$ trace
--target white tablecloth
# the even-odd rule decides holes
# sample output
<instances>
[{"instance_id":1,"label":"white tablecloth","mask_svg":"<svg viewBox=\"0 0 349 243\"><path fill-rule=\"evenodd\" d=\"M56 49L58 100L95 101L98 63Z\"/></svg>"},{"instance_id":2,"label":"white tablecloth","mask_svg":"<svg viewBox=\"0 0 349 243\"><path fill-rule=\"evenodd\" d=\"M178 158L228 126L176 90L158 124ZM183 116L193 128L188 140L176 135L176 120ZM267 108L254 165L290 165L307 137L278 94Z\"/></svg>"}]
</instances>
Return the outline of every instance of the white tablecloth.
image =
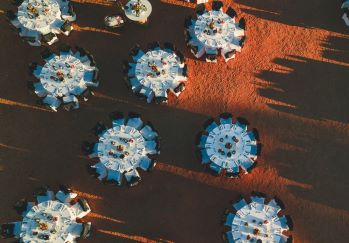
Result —
<instances>
[{"instance_id":1,"label":"white tablecloth","mask_svg":"<svg viewBox=\"0 0 349 243\"><path fill-rule=\"evenodd\" d=\"M253 238L255 243L257 239L261 239L263 243L264 242L280 242L276 239L280 239L283 229L282 229L280 221L277 221L278 217L274 217L278 214L276 212L271 214L268 208L271 207L263 204L258 207L256 202L252 203L254 204L249 204L238 210L233 220L232 224L232 228L234 239L237 240L240 238L244 243L250 242L247 238ZM255 234L257 229L259 234ZM266 213L267 210L269 213Z\"/></svg>"},{"instance_id":2,"label":"white tablecloth","mask_svg":"<svg viewBox=\"0 0 349 243\"><path fill-rule=\"evenodd\" d=\"M107 169L123 173L137 168L141 159L146 156L145 145L145 140L141 133L136 129L129 126L122 125L120 126L116 126L112 128L107 130L99 139L99 143L97 144L98 156L100 160L105 166ZM117 148L122 145L122 150Z\"/></svg>"},{"instance_id":3,"label":"white tablecloth","mask_svg":"<svg viewBox=\"0 0 349 243\"><path fill-rule=\"evenodd\" d=\"M62 97L72 95L80 95L87 87L86 79L84 81L84 76L86 72L92 72L95 68L88 65L83 64L78 58L70 54L68 55L56 55L45 64L40 74L40 81L48 93L56 97ZM58 74L62 75L64 77L64 81L59 81ZM87 80L90 82L93 80Z\"/></svg>"},{"instance_id":4,"label":"white tablecloth","mask_svg":"<svg viewBox=\"0 0 349 243\"><path fill-rule=\"evenodd\" d=\"M247 160L251 160L252 157L249 152L249 148L252 144L256 144L256 141L251 141L251 139L247 136L247 132L242 130L240 127L233 124L225 124L219 126L215 128L209 133L205 146L208 155L211 161L219 166L223 168L230 169L234 168L239 167L241 161ZM230 148L226 148L226 144L231 144ZM234 137L238 140L238 142L234 142ZM229 158L228 153L230 153L230 157Z\"/></svg>"},{"instance_id":5,"label":"white tablecloth","mask_svg":"<svg viewBox=\"0 0 349 243\"><path fill-rule=\"evenodd\" d=\"M74 238L69 232L70 229L76 222L75 218L70 208L66 205L58 201L46 201L31 208L24 217L22 223L20 236L23 242L65 242L70 240ZM49 235L50 239L51 240L47 241L37 238L43 235ZM40 229L40 224L46 224L47 228Z\"/></svg>"},{"instance_id":6,"label":"white tablecloth","mask_svg":"<svg viewBox=\"0 0 349 243\"><path fill-rule=\"evenodd\" d=\"M153 50L149 51L139 59L138 58L135 70L136 78L139 80L143 87L150 88L154 93L155 97L162 97L166 96L167 90L172 90L177 87L180 83L180 81L184 81L187 79L182 74L182 70L179 58L177 57L175 53L171 53L161 50Z\"/></svg>"},{"instance_id":7,"label":"white tablecloth","mask_svg":"<svg viewBox=\"0 0 349 243\"><path fill-rule=\"evenodd\" d=\"M140 0L140 4L142 4L146 9L141 11L140 15L138 16L137 16L135 11L132 10L131 5L133 5L137 3L137 0L131 0L126 4L127 8L125 11L125 13L126 17L133 21L141 22L145 22L150 15L152 11L152 7L151 3L147 0Z\"/></svg>"},{"instance_id":8,"label":"white tablecloth","mask_svg":"<svg viewBox=\"0 0 349 243\"><path fill-rule=\"evenodd\" d=\"M46 34L50 32L51 26L56 20L61 20L61 15L60 6L56 0L24 0L24 2L19 6L18 11L18 19L22 26L30 30L36 31L41 33ZM29 6L31 6L37 10L37 16L28 10Z\"/></svg>"},{"instance_id":9,"label":"white tablecloth","mask_svg":"<svg viewBox=\"0 0 349 243\"><path fill-rule=\"evenodd\" d=\"M238 27L233 18L224 13L220 11L214 11L212 10L199 15L194 25L194 29L192 29L193 36L199 43L205 47L206 51L214 49L215 50L221 48L228 50L234 49L240 51L239 41L244 34L244 30ZM213 29L208 26L211 22L215 23Z\"/></svg>"}]
</instances>

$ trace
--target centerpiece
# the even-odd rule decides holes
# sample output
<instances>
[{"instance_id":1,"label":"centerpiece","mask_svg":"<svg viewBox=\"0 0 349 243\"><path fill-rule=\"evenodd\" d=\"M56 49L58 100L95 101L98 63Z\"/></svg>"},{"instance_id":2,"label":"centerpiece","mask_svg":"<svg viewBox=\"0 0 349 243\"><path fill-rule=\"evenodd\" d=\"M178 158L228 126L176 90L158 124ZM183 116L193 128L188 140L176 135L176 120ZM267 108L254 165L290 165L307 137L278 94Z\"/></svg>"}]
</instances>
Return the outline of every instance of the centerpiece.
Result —
<instances>
[{"instance_id":1,"label":"centerpiece","mask_svg":"<svg viewBox=\"0 0 349 243\"><path fill-rule=\"evenodd\" d=\"M131 5L132 12L133 10L138 18L143 12L147 11L147 9L145 5L140 2L140 0L136 0L138 1L134 4L131 4Z\"/></svg>"}]
</instances>

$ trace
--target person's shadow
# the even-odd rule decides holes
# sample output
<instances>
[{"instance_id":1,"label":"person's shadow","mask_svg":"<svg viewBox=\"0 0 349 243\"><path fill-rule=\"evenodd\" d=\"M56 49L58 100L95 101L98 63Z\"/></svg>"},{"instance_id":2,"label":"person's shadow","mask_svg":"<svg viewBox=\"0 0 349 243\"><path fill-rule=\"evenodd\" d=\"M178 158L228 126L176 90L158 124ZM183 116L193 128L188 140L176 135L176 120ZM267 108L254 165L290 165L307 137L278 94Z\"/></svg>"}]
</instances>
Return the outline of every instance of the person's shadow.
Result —
<instances>
[{"instance_id":1,"label":"person's shadow","mask_svg":"<svg viewBox=\"0 0 349 243\"><path fill-rule=\"evenodd\" d=\"M338 62L342 62L344 64L349 64L349 37L347 36L340 36L342 37L336 36L330 36L323 42L322 46L327 49L323 50L323 57L330 60Z\"/></svg>"},{"instance_id":2,"label":"person's shadow","mask_svg":"<svg viewBox=\"0 0 349 243\"><path fill-rule=\"evenodd\" d=\"M342 19L341 1L313 0L304 1L300 0L287 1L285 0L268 0L264 1L250 0L237 0L236 3L243 5L240 9L244 12L260 18L277 22L293 26L297 26L311 28L318 28L340 33L347 33L347 28Z\"/></svg>"},{"instance_id":3,"label":"person's shadow","mask_svg":"<svg viewBox=\"0 0 349 243\"><path fill-rule=\"evenodd\" d=\"M343 65L320 61L298 56L289 56L288 60L278 58L273 61L280 66L280 70L273 70L263 71L256 76L269 83L260 82L259 91L260 95L271 100L268 104L271 108L282 112L291 113L298 116L320 120L332 120L347 123L349 120L349 112L346 108L349 103L348 92L349 94L349 85L348 81L349 69L347 66ZM285 69L290 71L284 71Z\"/></svg>"}]
</instances>

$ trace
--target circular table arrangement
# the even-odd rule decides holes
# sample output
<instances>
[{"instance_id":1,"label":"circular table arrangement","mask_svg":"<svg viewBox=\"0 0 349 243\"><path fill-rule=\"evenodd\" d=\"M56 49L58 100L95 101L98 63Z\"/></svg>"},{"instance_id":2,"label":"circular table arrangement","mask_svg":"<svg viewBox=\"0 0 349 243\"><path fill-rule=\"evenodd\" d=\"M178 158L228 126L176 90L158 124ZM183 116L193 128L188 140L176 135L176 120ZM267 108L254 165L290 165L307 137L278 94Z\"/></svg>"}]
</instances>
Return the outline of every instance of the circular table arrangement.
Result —
<instances>
[{"instance_id":1,"label":"circular table arrangement","mask_svg":"<svg viewBox=\"0 0 349 243\"><path fill-rule=\"evenodd\" d=\"M214 119L210 119L204 124L205 131L198 135L197 146L199 150L202 164L209 164L209 168L214 172L219 175L224 169L227 177L235 177L239 175L239 168L241 167L246 173L252 169L259 153L260 147L257 140L258 135L256 130L250 131L247 130L247 122L242 119L238 119L234 124L231 113L224 113L219 116L219 121L215 121Z\"/></svg>"},{"instance_id":2,"label":"circular table arrangement","mask_svg":"<svg viewBox=\"0 0 349 243\"><path fill-rule=\"evenodd\" d=\"M172 44L168 43L166 44L164 49L161 49L159 44L155 42L150 44L147 52L145 53L139 48L134 48L131 55L134 62L129 62L124 68L124 72L128 79L129 85L134 93L139 96L146 99L150 104L154 99L156 103L167 103L168 95L166 94L170 91L177 97L185 88L184 83L187 79L187 66L184 62L184 57Z\"/></svg>"},{"instance_id":3,"label":"circular table arrangement","mask_svg":"<svg viewBox=\"0 0 349 243\"><path fill-rule=\"evenodd\" d=\"M292 236L287 236L283 234L292 229L292 219L288 216L278 216L278 214L283 207L281 201L275 198L271 200L267 205L265 202L265 197L259 195L255 195L250 197L250 204L243 199L232 205L236 211L235 213L226 213L223 219L224 225L230 228L230 230L223 234L223 238L227 240L229 243L238 242L244 243L253 242L257 243L266 242L271 242L275 243L284 242L291 242Z\"/></svg>"},{"instance_id":4,"label":"circular table arrangement","mask_svg":"<svg viewBox=\"0 0 349 243\"><path fill-rule=\"evenodd\" d=\"M45 59L46 63L42 66L38 65L32 68L33 74L39 81L38 83L34 83L34 91L38 96L43 98L43 102L49 106L55 111L56 111L63 101L63 107L67 110L75 109L79 108L79 102L76 96L81 96L85 101L90 93L89 87L96 87L100 84L97 79L98 74L98 70L94 65L94 61L92 57L83 50L73 52L70 48L60 52L59 56L52 53L46 55Z\"/></svg>"},{"instance_id":5,"label":"circular table arrangement","mask_svg":"<svg viewBox=\"0 0 349 243\"><path fill-rule=\"evenodd\" d=\"M86 200L81 198L77 200L76 199L77 194L67 187L61 186L64 187L55 194L54 192L47 188L42 188L40 193L36 195L37 203L29 202L24 199L20 200L15 206L16 211L21 214L23 218L21 222L16 222L2 225L2 231L5 229L9 237L20 238L21 242L29 243L30 242L50 242L54 243L65 242L76 242L76 238L80 237L85 238L89 237L90 231L91 223L87 222L82 222L82 218L92 211L91 210Z\"/></svg>"},{"instance_id":6,"label":"circular table arrangement","mask_svg":"<svg viewBox=\"0 0 349 243\"><path fill-rule=\"evenodd\" d=\"M215 10L198 12L196 20L191 18L192 17L187 18L185 22L186 32L186 41L193 54L198 58L202 57L206 52L206 61L211 62L217 62L217 56L220 49L221 53L225 61L235 58L236 51L240 52L245 40L244 33L244 19L240 19L240 23L236 23L235 20L236 14L234 10L224 13L221 9Z\"/></svg>"},{"instance_id":7,"label":"circular table arrangement","mask_svg":"<svg viewBox=\"0 0 349 243\"><path fill-rule=\"evenodd\" d=\"M118 185L122 184L123 175L130 186L134 186L140 182L140 176L136 168L140 168L147 171L156 165L154 156L159 155L159 142L157 138L158 134L157 134L150 122L144 123L139 115L131 112L128 117L124 117L122 113L118 113L112 116L112 128L107 129L106 127L99 125L96 133L99 137L99 141L91 148L92 150L89 156L91 158L98 158L99 162L91 167L93 169L91 173L95 175L101 180L105 180L111 182L115 181Z\"/></svg>"},{"instance_id":8,"label":"circular table arrangement","mask_svg":"<svg viewBox=\"0 0 349 243\"><path fill-rule=\"evenodd\" d=\"M131 0L125 5L124 9L126 17L131 20L137 22L143 23L147 22L148 18L150 15L152 11L152 7L151 3L147 0Z\"/></svg>"},{"instance_id":9,"label":"circular table arrangement","mask_svg":"<svg viewBox=\"0 0 349 243\"><path fill-rule=\"evenodd\" d=\"M343 15L342 17L346 25L349 26L349 0L345 0L345 2L344 0L341 7L343 11Z\"/></svg>"},{"instance_id":10,"label":"circular table arrangement","mask_svg":"<svg viewBox=\"0 0 349 243\"><path fill-rule=\"evenodd\" d=\"M47 0L24 0L18 8L18 12L17 15L12 14L10 17L11 23L20 30L19 34L30 43L28 44L35 46L40 46L44 42L50 45L58 41L58 39L55 34L63 33L68 36L73 28L70 22L75 21L76 16L69 1Z\"/></svg>"}]
</instances>

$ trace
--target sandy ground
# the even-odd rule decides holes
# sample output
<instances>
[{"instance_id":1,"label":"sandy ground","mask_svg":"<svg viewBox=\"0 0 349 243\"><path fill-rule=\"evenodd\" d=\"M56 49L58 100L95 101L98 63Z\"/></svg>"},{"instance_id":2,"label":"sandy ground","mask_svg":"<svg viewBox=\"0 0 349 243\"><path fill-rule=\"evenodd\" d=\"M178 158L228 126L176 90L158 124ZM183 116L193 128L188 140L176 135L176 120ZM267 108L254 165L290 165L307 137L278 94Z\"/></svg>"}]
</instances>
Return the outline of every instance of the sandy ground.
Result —
<instances>
[{"instance_id":1,"label":"sandy ground","mask_svg":"<svg viewBox=\"0 0 349 243\"><path fill-rule=\"evenodd\" d=\"M219 224L222 213L239 194L247 196L254 190L265 192L271 197L277 194L286 204L285 213L293 217L295 242L349 242L348 181L349 135L349 97L349 30L341 20L340 0L237 0L230 4L248 21L248 40L241 54L229 63L210 64L194 59L185 47L183 36L183 18L193 12L192 6L175 0L165 1L152 0L153 10L149 27L130 25L118 32L109 32L103 29L103 16L117 12L114 7L101 0L92 2L87 0L75 2L79 31L73 31L69 38L61 38L61 42L80 45L94 54L101 72L101 83L97 97L92 98L77 111L52 113L36 105L37 98L28 91L26 84L28 79L27 66L32 61L40 62L40 48L31 47L22 41L1 15L0 20L0 186L0 223L19 220L11 206L19 199L30 196L39 185L68 183L89 200L94 213L89 218L93 224L92 236L83 242L149 242L207 243L221 242L221 232L225 229ZM107 186L90 177L84 168L90 162L80 153L81 142L85 140L95 141L89 129L99 120L109 124L108 113L115 110L139 112L159 130L163 145L158 165L152 173L142 173L143 182L134 188ZM225 111L247 118L259 131L264 151L252 173L236 180L214 177L205 172L194 154L194 138L205 120ZM131 47L137 42L144 46L152 40L171 41L187 54L190 71L187 88L178 99L172 98L167 106L149 105L140 101L124 86L121 70L121 61L126 58ZM13 8L8 0L2 0L0 10Z\"/></svg>"}]
</instances>

